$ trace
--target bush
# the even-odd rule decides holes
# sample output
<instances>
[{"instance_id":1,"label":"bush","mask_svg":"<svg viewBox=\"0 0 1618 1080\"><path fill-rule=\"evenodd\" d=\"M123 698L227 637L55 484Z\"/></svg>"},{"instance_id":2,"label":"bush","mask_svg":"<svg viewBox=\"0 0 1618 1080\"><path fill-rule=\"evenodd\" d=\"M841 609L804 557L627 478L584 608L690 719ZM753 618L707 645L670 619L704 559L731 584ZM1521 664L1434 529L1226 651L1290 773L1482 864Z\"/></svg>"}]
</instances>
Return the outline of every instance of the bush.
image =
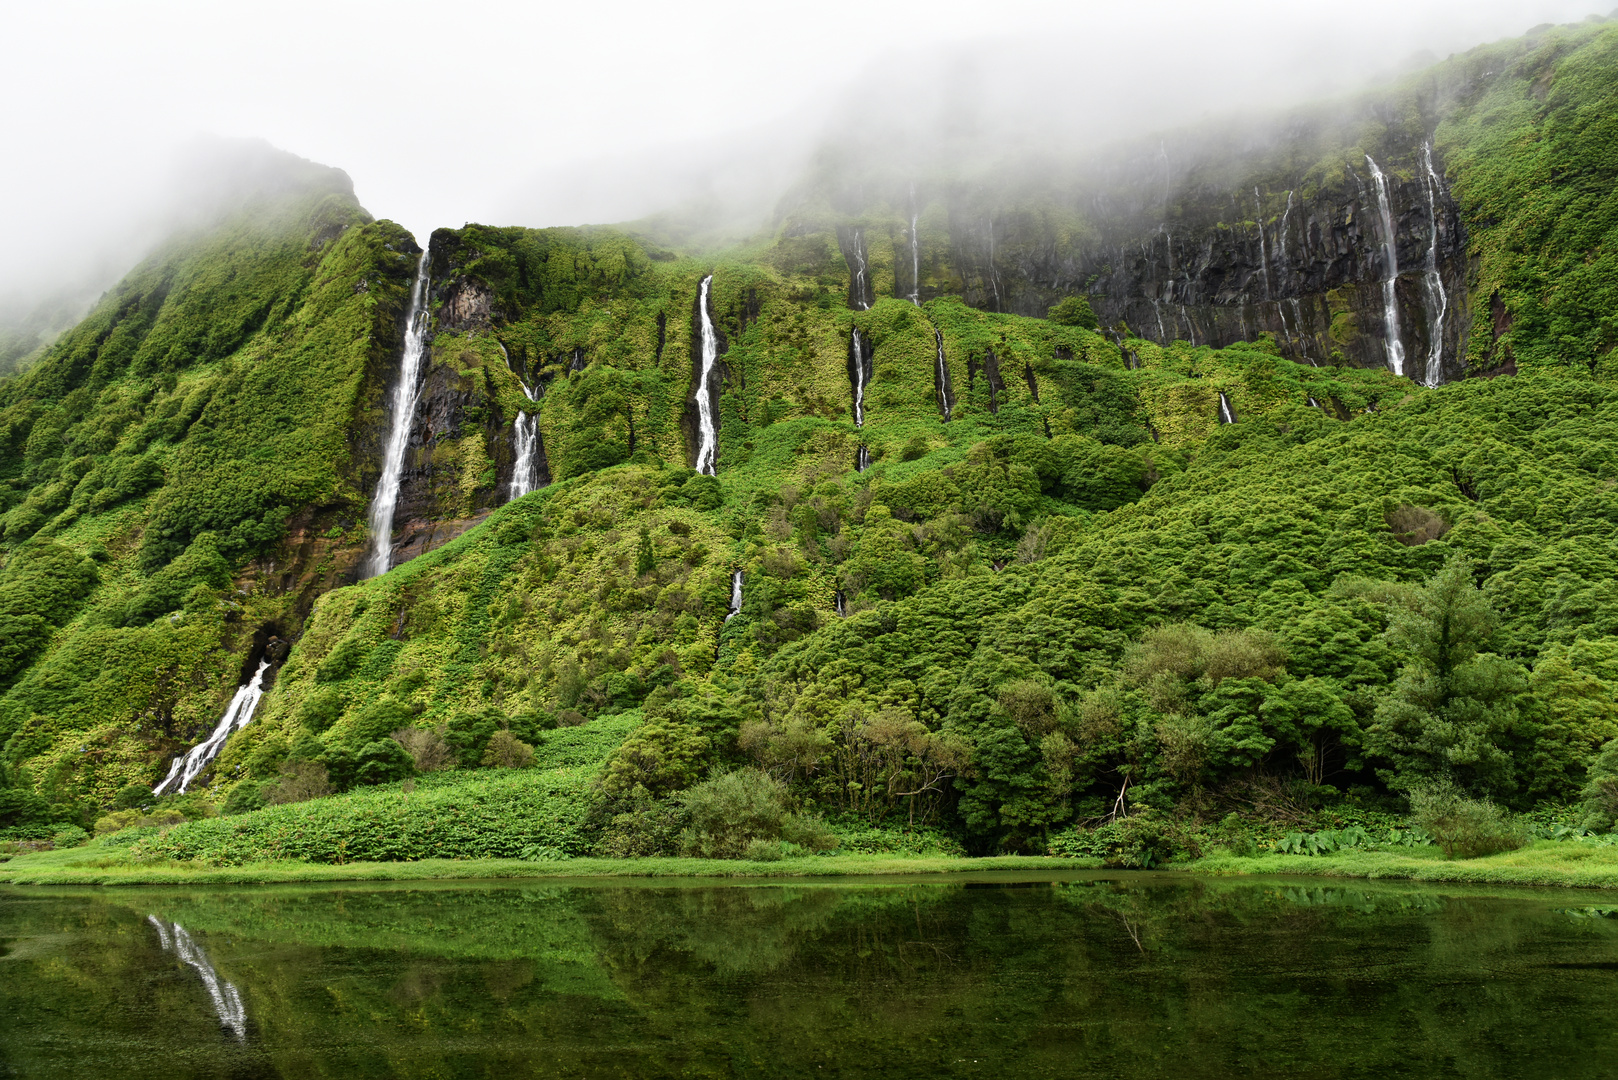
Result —
<instances>
[{"instance_id":1,"label":"bush","mask_svg":"<svg viewBox=\"0 0 1618 1080\"><path fill-rule=\"evenodd\" d=\"M682 795L665 800L657 801L646 799L599 804L610 816L593 849L595 855L613 858L626 858L675 855L679 853L682 837L689 824L689 817Z\"/></svg>"},{"instance_id":2,"label":"bush","mask_svg":"<svg viewBox=\"0 0 1618 1080\"><path fill-rule=\"evenodd\" d=\"M1049 309L1047 319L1057 325L1078 327L1090 330L1098 329L1099 323L1086 297L1068 296Z\"/></svg>"},{"instance_id":3,"label":"bush","mask_svg":"<svg viewBox=\"0 0 1618 1080\"><path fill-rule=\"evenodd\" d=\"M324 797L332 793L327 767L323 762L308 760L297 760L284 763L280 770L280 780L264 792L264 800L269 805L286 805Z\"/></svg>"},{"instance_id":4,"label":"bush","mask_svg":"<svg viewBox=\"0 0 1618 1080\"><path fill-rule=\"evenodd\" d=\"M69 825L56 831L52 837L55 848L68 848L81 846L89 840L90 834L78 826Z\"/></svg>"},{"instance_id":5,"label":"bush","mask_svg":"<svg viewBox=\"0 0 1618 1080\"><path fill-rule=\"evenodd\" d=\"M755 768L746 768L735 772L714 777L692 788L684 797L691 823L681 836L681 850L684 855L717 858L746 858L749 845L758 840L775 841L780 839L786 814L787 788L782 781Z\"/></svg>"},{"instance_id":6,"label":"bush","mask_svg":"<svg viewBox=\"0 0 1618 1080\"><path fill-rule=\"evenodd\" d=\"M137 782L132 782L120 788L114 797L111 806L115 810L123 810L134 809L153 804L156 799L150 786Z\"/></svg>"},{"instance_id":7,"label":"bush","mask_svg":"<svg viewBox=\"0 0 1618 1080\"><path fill-rule=\"evenodd\" d=\"M442 787L420 789L408 793L399 788L366 790L234 816L194 821L147 839L131 850L140 859L202 860L215 865L237 865L250 861L290 858L320 863L344 863L358 860L407 861L428 858L523 858L526 850L544 846L572 856L586 850L584 781L579 777L529 771L486 775Z\"/></svg>"},{"instance_id":8,"label":"bush","mask_svg":"<svg viewBox=\"0 0 1618 1080\"><path fill-rule=\"evenodd\" d=\"M457 761L456 752L438 731L420 728L407 727L394 732L392 738L400 744L412 758L416 770L423 773L455 768Z\"/></svg>"},{"instance_id":9,"label":"bush","mask_svg":"<svg viewBox=\"0 0 1618 1080\"><path fill-rule=\"evenodd\" d=\"M1468 798L1452 783L1440 782L1415 788L1410 793L1412 819L1417 826L1432 836L1448 858L1475 858L1521 848L1527 841L1525 831L1510 819L1506 811L1489 800Z\"/></svg>"},{"instance_id":10,"label":"bush","mask_svg":"<svg viewBox=\"0 0 1618 1080\"><path fill-rule=\"evenodd\" d=\"M260 784L249 780L239 784L231 791L221 808L221 814L228 816L262 809L266 804L263 788Z\"/></svg>"},{"instance_id":11,"label":"bush","mask_svg":"<svg viewBox=\"0 0 1618 1080\"><path fill-rule=\"evenodd\" d=\"M99 837L131 828L165 828L183 823L186 819L180 811L172 809L161 809L147 815L136 809L115 811L98 819L94 826L95 835Z\"/></svg>"},{"instance_id":12,"label":"bush","mask_svg":"<svg viewBox=\"0 0 1618 1080\"><path fill-rule=\"evenodd\" d=\"M490 738L480 763L487 767L510 768L527 768L533 761L535 752L533 747L519 740L508 731L501 730L495 732Z\"/></svg>"},{"instance_id":13,"label":"bush","mask_svg":"<svg viewBox=\"0 0 1618 1080\"><path fill-rule=\"evenodd\" d=\"M1049 843L1049 853L1056 856L1101 858L1111 868L1151 869L1187 853L1184 836L1153 813L1142 811L1093 829L1073 828L1053 836Z\"/></svg>"}]
</instances>

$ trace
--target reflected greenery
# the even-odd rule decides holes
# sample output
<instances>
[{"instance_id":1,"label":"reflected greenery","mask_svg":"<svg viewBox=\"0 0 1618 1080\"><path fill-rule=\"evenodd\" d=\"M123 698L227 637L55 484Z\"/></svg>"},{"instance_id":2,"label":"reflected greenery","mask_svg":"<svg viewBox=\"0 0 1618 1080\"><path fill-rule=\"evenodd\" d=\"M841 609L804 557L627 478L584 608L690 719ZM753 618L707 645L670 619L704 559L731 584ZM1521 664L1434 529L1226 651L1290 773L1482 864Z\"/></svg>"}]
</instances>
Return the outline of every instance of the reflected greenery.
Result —
<instances>
[{"instance_id":1,"label":"reflected greenery","mask_svg":"<svg viewBox=\"0 0 1618 1080\"><path fill-rule=\"evenodd\" d=\"M938 1076L1517 1075L1608 1076L1618 1052L1606 1005L1618 956L1618 923L1570 893L1546 890L1462 890L1370 883L1341 887L1281 880L1213 881L1158 875L1072 873L1031 880L1011 874L952 881L744 883L615 881L160 891L0 891L2 1059L21 1076L238 1076ZM248 1019L243 1042L219 1023L202 969L240 990ZM199 966L165 950L159 926L182 926L204 955Z\"/></svg>"}]
</instances>

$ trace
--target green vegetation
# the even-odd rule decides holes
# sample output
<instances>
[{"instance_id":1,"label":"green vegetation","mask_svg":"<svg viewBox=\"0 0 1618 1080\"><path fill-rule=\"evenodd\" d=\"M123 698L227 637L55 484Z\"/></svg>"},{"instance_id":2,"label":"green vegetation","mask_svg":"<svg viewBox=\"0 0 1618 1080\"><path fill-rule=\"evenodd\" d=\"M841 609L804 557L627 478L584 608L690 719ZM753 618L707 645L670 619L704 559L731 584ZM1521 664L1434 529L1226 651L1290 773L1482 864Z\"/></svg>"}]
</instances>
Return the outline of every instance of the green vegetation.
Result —
<instances>
[{"instance_id":1,"label":"green vegetation","mask_svg":"<svg viewBox=\"0 0 1618 1080\"><path fill-rule=\"evenodd\" d=\"M242 867L277 857L315 864L440 858L725 857L808 866L810 851L1060 855L1144 868L1298 836L1283 858L1370 859L1406 813L1451 856L1505 858L1534 812L1609 830L1618 811L1618 393L1607 379L1600 233L1611 198L1604 153L1618 29L1596 23L1475 51L1431 75L1445 86L1508 55L1518 66L1435 121L1478 260L1472 350L1509 349L1522 374L1425 389L1382 370L1296 365L1266 336L1219 350L1121 337L1074 294L1037 319L974 309L940 251L949 223L922 216L929 301L899 299L893 232L815 204L748 246L698 254L625 229L440 229L430 243L434 337L406 493L412 524L465 533L371 580L354 582L416 246L395 224L372 221L331 175L162 249L0 393L0 833L20 841L112 833L121 859ZM261 657L277 661L264 701L189 794L152 798L174 755L199 740ZM694 473L693 347L698 285L707 275L721 344L717 477ZM537 412L550 484L504 505L516 415ZM865 229L877 302L851 311L836 229ZM1311 175L1332 184L1355 149L1410 135L1411 111L1385 131L1359 120ZM872 351L863 426L851 417L850 351L855 330Z\"/></svg>"}]
</instances>

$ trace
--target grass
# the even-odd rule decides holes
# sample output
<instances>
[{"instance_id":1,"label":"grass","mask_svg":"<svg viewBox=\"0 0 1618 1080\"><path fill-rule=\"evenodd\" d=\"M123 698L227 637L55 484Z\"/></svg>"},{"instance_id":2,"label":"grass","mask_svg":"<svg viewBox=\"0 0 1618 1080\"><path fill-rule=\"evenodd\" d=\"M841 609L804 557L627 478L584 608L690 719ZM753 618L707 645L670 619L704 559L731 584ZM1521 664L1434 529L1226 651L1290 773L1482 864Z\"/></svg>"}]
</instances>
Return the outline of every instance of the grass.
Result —
<instances>
[{"instance_id":1,"label":"grass","mask_svg":"<svg viewBox=\"0 0 1618 1080\"><path fill-rule=\"evenodd\" d=\"M0 883L16 885L175 885L566 878L774 878L950 875L988 871L1032 871L1098 869L1102 860L1034 856L963 857L872 854L800 857L770 862L684 858L577 858L547 861L507 859L428 859L405 862L355 862L339 865L271 859L237 866L214 867L195 862L135 862L120 850L94 846L20 855L0 865ZM1548 839L1513 852L1469 860L1446 860L1435 847L1390 851L1352 849L1322 856L1282 855L1212 855L1188 864L1174 864L1164 869L1213 876L1302 875L1324 877L1618 889L1618 847Z\"/></svg>"},{"instance_id":2,"label":"grass","mask_svg":"<svg viewBox=\"0 0 1618 1080\"><path fill-rule=\"evenodd\" d=\"M1211 855L1180 868L1193 873L1216 875L1304 875L1330 877L1597 888L1618 888L1618 847L1567 841L1541 840L1519 850L1473 859L1447 860L1437 848L1416 848L1393 851L1349 849L1322 856L1266 854L1257 856Z\"/></svg>"},{"instance_id":3,"label":"grass","mask_svg":"<svg viewBox=\"0 0 1618 1080\"><path fill-rule=\"evenodd\" d=\"M406 862L356 862L339 865L310 863L298 860L274 860L227 867L212 867L192 862L136 862L121 853L90 846L21 855L0 866L0 883L18 885L129 885L262 884L286 882L398 881L474 879L652 877L843 877L1099 868L1101 860L1026 856L967 858L940 856L870 855L813 856L767 862L687 858L580 858L546 861L507 859L428 859Z\"/></svg>"}]
</instances>

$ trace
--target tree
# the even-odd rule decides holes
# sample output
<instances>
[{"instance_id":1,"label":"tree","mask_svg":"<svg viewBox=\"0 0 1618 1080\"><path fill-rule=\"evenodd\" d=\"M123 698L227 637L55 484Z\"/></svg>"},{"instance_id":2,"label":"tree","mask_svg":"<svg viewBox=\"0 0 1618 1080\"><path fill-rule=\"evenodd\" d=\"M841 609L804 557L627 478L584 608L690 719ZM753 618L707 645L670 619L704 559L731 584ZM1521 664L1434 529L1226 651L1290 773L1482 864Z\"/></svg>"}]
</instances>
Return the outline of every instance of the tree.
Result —
<instances>
[{"instance_id":1,"label":"tree","mask_svg":"<svg viewBox=\"0 0 1618 1080\"><path fill-rule=\"evenodd\" d=\"M1501 795L1515 788L1513 761L1503 746L1517 719L1516 697L1525 687L1520 666L1482 650L1499 623L1488 600L1472 581L1472 566L1464 556L1454 555L1404 607L1394 610L1387 634L1391 643L1409 659L1379 708L1367 736L1368 748L1389 765L1378 772L1391 787L1405 789L1426 781L1449 781L1473 795Z\"/></svg>"},{"instance_id":2,"label":"tree","mask_svg":"<svg viewBox=\"0 0 1618 1080\"><path fill-rule=\"evenodd\" d=\"M1068 296L1050 308L1047 316L1048 320L1058 325L1078 327L1089 330L1097 329L1099 322L1086 297Z\"/></svg>"}]
</instances>

